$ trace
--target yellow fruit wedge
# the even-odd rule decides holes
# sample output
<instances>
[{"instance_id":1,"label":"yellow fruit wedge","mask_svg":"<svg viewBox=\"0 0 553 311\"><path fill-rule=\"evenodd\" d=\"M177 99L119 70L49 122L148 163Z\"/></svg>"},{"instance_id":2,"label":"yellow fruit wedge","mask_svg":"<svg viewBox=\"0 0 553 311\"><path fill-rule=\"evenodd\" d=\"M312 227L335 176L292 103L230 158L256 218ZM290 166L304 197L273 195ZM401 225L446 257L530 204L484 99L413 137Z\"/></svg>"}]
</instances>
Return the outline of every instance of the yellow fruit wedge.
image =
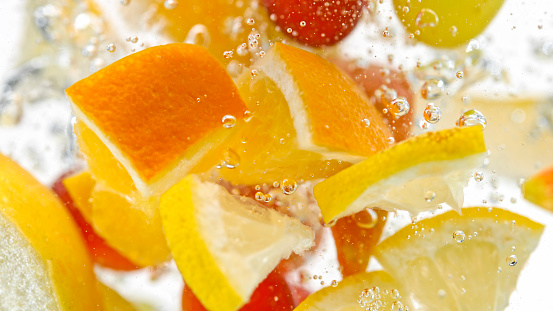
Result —
<instances>
[{"instance_id":1,"label":"yellow fruit wedge","mask_svg":"<svg viewBox=\"0 0 553 311\"><path fill-rule=\"evenodd\" d=\"M481 165L486 154L486 149L481 125L472 127L456 128L435 132L431 132L408 139L355 165L348 168L316 185L313 192L322 213L324 221L328 223L336 219L356 213L368 207L377 207L389 211L406 210L413 214L437 209L439 204L446 203L458 211L463 203L463 187L467 183L474 168Z\"/></svg>"},{"instance_id":2,"label":"yellow fruit wedge","mask_svg":"<svg viewBox=\"0 0 553 311\"><path fill-rule=\"evenodd\" d=\"M352 275L344 279L336 287L331 286L320 290L310 295L293 310L298 311L354 311L377 310L407 310L406 307L413 310L405 301L401 296L406 294L399 285L388 273L381 271L365 272Z\"/></svg>"},{"instance_id":3,"label":"yellow fruit wedge","mask_svg":"<svg viewBox=\"0 0 553 311\"><path fill-rule=\"evenodd\" d=\"M553 166L542 171L528 179L524 184L522 190L524 198L529 201L548 210L553 211Z\"/></svg>"},{"instance_id":4,"label":"yellow fruit wedge","mask_svg":"<svg viewBox=\"0 0 553 311\"><path fill-rule=\"evenodd\" d=\"M68 177L63 182L68 192L74 200L75 206L83 215L87 222L91 224L97 234L106 240L107 244L111 246L133 262L141 266L150 266L165 262L170 256L163 231L158 208L159 197L151 197L147 199L126 196L112 191L101 184L97 184L88 171L84 171ZM120 222L124 219L124 225Z\"/></svg>"},{"instance_id":5,"label":"yellow fruit wedge","mask_svg":"<svg viewBox=\"0 0 553 311\"><path fill-rule=\"evenodd\" d=\"M403 280L402 285L412 306L417 306L417 310L448 310L452 311L463 310L503 310L508 304L510 295L516 287L518 277L530 255L539 242L544 226L522 216L500 209L476 208L462 208L462 216L453 211L407 226L377 246L375 256L385 269L396 280Z\"/></svg>"},{"instance_id":6,"label":"yellow fruit wedge","mask_svg":"<svg viewBox=\"0 0 553 311\"><path fill-rule=\"evenodd\" d=\"M253 65L251 70L243 74L236 82L241 96L244 100L251 116L242 128L235 128L233 137L227 145L239 158L238 167L232 169L224 168L219 173L226 179L236 184L246 184L251 185L265 183L271 184L282 179L308 179L328 177L351 165L349 162L357 162L388 147L386 139L393 136L376 109L350 78L333 64L322 58L309 52L277 42L267 54ZM370 121L369 127L364 119Z\"/></svg>"},{"instance_id":7,"label":"yellow fruit wedge","mask_svg":"<svg viewBox=\"0 0 553 311\"><path fill-rule=\"evenodd\" d=\"M252 199L232 196L221 186L208 182L203 182L196 175L190 175L181 181L164 194L161 199L160 208L165 234L174 259L186 283L205 307L209 310L236 310L250 300L250 296L257 286L275 267L281 259L286 258L293 252L299 253L314 245L314 233L299 221L284 215L274 210L262 207Z\"/></svg>"},{"instance_id":8,"label":"yellow fruit wedge","mask_svg":"<svg viewBox=\"0 0 553 311\"><path fill-rule=\"evenodd\" d=\"M0 242L0 310L102 310L101 298L90 258L80 232L69 213L55 195L47 188L43 186L28 173L11 160L0 154Z\"/></svg>"}]
</instances>

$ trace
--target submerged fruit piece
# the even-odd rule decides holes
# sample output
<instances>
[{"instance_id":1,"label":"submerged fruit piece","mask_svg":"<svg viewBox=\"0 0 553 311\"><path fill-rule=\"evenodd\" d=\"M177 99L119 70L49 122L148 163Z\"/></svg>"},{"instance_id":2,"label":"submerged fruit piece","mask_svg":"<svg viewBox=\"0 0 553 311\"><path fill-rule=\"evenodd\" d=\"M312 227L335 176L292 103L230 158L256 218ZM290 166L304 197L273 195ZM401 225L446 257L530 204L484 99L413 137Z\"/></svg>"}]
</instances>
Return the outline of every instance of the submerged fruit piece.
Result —
<instances>
[{"instance_id":1,"label":"submerged fruit piece","mask_svg":"<svg viewBox=\"0 0 553 311\"><path fill-rule=\"evenodd\" d=\"M7 310L19 309L30 310L101 310L102 306L97 304L101 300L93 270L93 266L81 235L71 216L54 194L47 188L43 186L28 173L11 160L0 154L0 241L0 288L1 294L0 309Z\"/></svg>"},{"instance_id":2,"label":"submerged fruit piece","mask_svg":"<svg viewBox=\"0 0 553 311\"><path fill-rule=\"evenodd\" d=\"M170 255L164 236L158 209L158 197L152 197L148 199L142 199L138 197L129 197L112 191L97 183L88 172L83 172L63 180L67 190L76 200L75 206L82 214L91 227L93 234L98 235L99 240L90 240L89 244L93 249L93 254L105 265L123 269L130 268L137 265L142 267L159 264L167 260ZM125 264L125 257L130 260L129 265ZM125 225L120 225L123 218Z\"/></svg>"},{"instance_id":3,"label":"submerged fruit piece","mask_svg":"<svg viewBox=\"0 0 553 311\"><path fill-rule=\"evenodd\" d=\"M66 92L72 102L72 108L83 128L90 130L99 142L106 147L102 149L86 148L90 153L85 155L95 177L114 190L127 194L132 187L125 184L131 179L143 198L162 193L196 166L210 150L218 146L229 132L222 124L223 117L228 115L241 119L246 108L238 95L236 87L222 65L202 47L188 44L171 44L149 48L126 57L69 87ZM211 165L217 164L217 154L207 161ZM109 150L114 159L106 160L105 149ZM120 185L122 179L125 186Z\"/></svg>"},{"instance_id":4,"label":"submerged fruit piece","mask_svg":"<svg viewBox=\"0 0 553 311\"><path fill-rule=\"evenodd\" d=\"M262 207L252 199L232 196L221 186L208 182L202 182L196 175L190 175L178 183L162 196L160 207L166 237L174 259L185 281L204 306L210 310L236 310L248 302L255 289L275 267L281 259L289 256L292 251L299 253L311 247L314 239L312 231L297 220L284 215L274 210Z\"/></svg>"},{"instance_id":5,"label":"submerged fruit piece","mask_svg":"<svg viewBox=\"0 0 553 311\"><path fill-rule=\"evenodd\" d=\"M239 309L241 311L271 310L280 311L285 311L292 310L294 306L293 296L288 285L280 273L274 270L257 286L248 303ZM192 292L185 284L182 297L182 311L204 311L206 310Z\"/></svg>"},{"instance_id":6,"label":"submerged fruit piece","mask_svg":"<svg viewBox=\"0 0 553 311\"><path fill-rule=\"evenodd\" d=\"M342 275L347 276L360 272L366 271L370 257L373 255L374 249L379 240L385 224L385 218L389 212L376 209L366 209L348 217L338 219L331 228L337 251L338 260L340 264Z\"/></svg>"},{"instance_id":7,"label":"submerged fruit piece","mask_svg":"<svg viewBox=\"0 0 553 311\"><path fill-rule=\"evenodd\" d=\"M241 95L246 101L251 117L241 130L235 130L233 142L230 147L240 157L240 166L235 169L221 169L221 175L234 183L248 184L252 185L292 179L298 180L331 176L351 164L346 162L358 161L387 147L386 138L392 136L382 118L366 97L349 78L332 64L320 57L305 51L276 42L274 47L258 62L254 65L257 75L253 77L248 73L239 78L238 84ZM367 127L363 120L368 118L372 121L371 126Z\"/></svg>"},{"instance_id":8,"label":"submerged fruit piece","mask_svg":"<svg viewBox=\"0 0 553 311\"><path fill-rule=\"evenodd\" d=\"M461 215L453 211L407 226L380 244L376 251L376 258L389 273L397 280L404 280L403 285L406 292L405 298L413 299L410 304L420 306L420 310L504 310L508 304L510 295L515 288L518 276L531 253L535 249L544 230L544 226L522 216L500 209L476 208L464 208ZM505 262L512 257L519 259L517 264Z\"/></svg>"},{"instance_id":9,"label":"submerged fruit piece","mask_svg":"<svg viewBox=\"0 0 553 311\"><path fill-rule=\"evenodd\" d=\"M65 178L62 176L52 187L55 192L64 204L81 230L88 249L92 256L92 260L102 266L117 270L133 270L138 268L137 265L131 262L117 251L108 245L104 239L96 234L91 224L92 216L91 204L89 202L95 183L87 171L71 175Z\"/></svg>"},{"instance_id":10,"label":"submerged fruit piece","mask_svg":"<svg viewBox=\"0 0 553 311\"><path fill-rule=\"evenodd\" d=\"M467 42L483 32L499 10L503 4L503 0L470 0L466 1L446 0L413 1L405 0L394 0L394 7L400 20L406 28L408 32L414 33L417 40L432 46L445 47L454 47ZM421 34L416 34L417 30Z\"/></svg>"},{"instance_id":11,"label":"submerged fruit piece","mask_svg":"<svg viewBox=\"0 0 553 311\"><path fill-rule=\"evenodd\" d=\"M313 192L322 213L324 221L328 223L336 219L356 213L368 207L377 207L388 211L405 210L414 213L438 209L439 204L446 203L458 211L463 204L463 188L475 168L482 164L486 149L481 125L472 127L457 128L427 133L411 138L338 173L315 186Z\"/></svg>"},{"instance_id":12,"label":"submerged fruit piece","mask_svg":"<svg viewBox=\"0 0 553 311\"><path fill-rule=\"evenodd\" d=\"M553 211L553 166L544 170L533 176L525 182L523 188L523 192L524 198L531 202L544 208Z\"/></svg>"},{"instance_id":13,"label":"submerged fruit piece","mask_svg":"<svg viewBox=\"0 0 553 311\"><path fill-rule=\"evenodd\" d=\"M114 290L99 282L99 287L103 298L104 308L105 311L136 311L137 309L129 302L122 297Z\"/></svg>"},{"instance_id":14,"label":"submerged fruit piece","mask_svg":"<svg viewBox=\"0 0 553 311\"><path fill-rule=\"evenodd\" d=\"M355 27L361 17L364 0L327 1L311 0L263 0L263 3L267 9L273 21L278 25L282 31L301 43L311 46L333 45L340 41L350 33Z\"/></svg>"},{"instance_id":15,"label":"submerged fruit piece","mask_svg":"<svg viewBox=\"0 0 553 311\"><path fill-rule=\"evenodd\" d=\"M370 101L376 106L377 110L383 114L388 124L391 129L396 142L400 142L412 135L411 131L415 108L414 107L415 97L408 81L402 72L379 65L372 65L366 68L358 66L352 62L348 62L344 60L337 59L332 61L345 71L365 92ZM403 96L409 105L409 109L406 114L399 116L394 113L393 100Z\"/></svg>"},{"instance_id":16,"label":"submerged fruit piece","mask_svg":"<svg viewBox=\"0 0 553 311\"><path fill-rule=\"evenodd\" d=\"M363 272L350 276L339 282L337 286L333 286L327 287L311 295L298 306L294 311L352 311L375 310L407 310L406 308L413 308L402 297L408 296L401 288L386 272L380 271L374 272Z\"/></svg>"}]
</instances>

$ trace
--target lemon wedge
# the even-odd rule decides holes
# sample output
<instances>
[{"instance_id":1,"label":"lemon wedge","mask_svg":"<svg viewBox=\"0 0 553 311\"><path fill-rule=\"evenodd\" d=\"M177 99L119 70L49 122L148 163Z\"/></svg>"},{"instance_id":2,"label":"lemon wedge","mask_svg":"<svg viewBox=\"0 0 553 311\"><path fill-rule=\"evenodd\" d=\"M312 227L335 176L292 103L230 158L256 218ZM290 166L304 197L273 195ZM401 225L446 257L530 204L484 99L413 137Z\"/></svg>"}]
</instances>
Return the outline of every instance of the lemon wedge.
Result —
<instances>
[{"instance_id":1,"label":"lemon wedge","mask_svg":"<svg viewBox=\"0 0 553 311\"><path fill-rule=\"evenodd\" d=\"M345 216L351 215L368 207L377 207L389 211L406 210L414 214L423 211L436 210L439 204L446 203L458 212L463 203L463 188L474 168L481 165L486 154L486 149L481 125L472 127L456 128L423 134L409 139L344 170L316 185L313 192L322 213L324 221L328 223Z\"/></svg>"},{"instance_id":2,"label":"lemon wedge","mask_svg":"<svg viewBox=\"0 0 553 311\"><path fill-rule=\"evenodd\" d=\"M247 302L258 284L274 269L281 259L286 258L293 252L299 253L315 245L313 231L298 220L291 218L271 209L264 208L252 199L233 196L222 187L214 183L201 181L199 177L191 174L174 186L161 197L160 208L162 221L167 241L174 259L186 283L205 307L209 310L235 310Z\"/></svg>"},{"instance_id":3,"label":"lemon wedge","mask_svg":"<svg viewBox=\"0 0 553 311\"><path fill-rule=\"evenodd\" d=\"M364 272L352 275L344 279L337 285L324 288L307 297L294 311L353 311L376 310L408 310L399 308L409 307L401 301L401 297L402 291L396 281L392 279L390 275L383 271L377 271L373 272Z\"/></svg>"},{"instance_id":4,"label":"lemon wedge","mask_svg":"<svg viewBox=\"0 0 553 311\"><path fill-rule=\"evenodd\" d=\"M407 226L380 244L375 251L376 258L395 280L406 280L402 284L410 301L410 305L417 306L421 310L503 310L508 305L509 297L515 287L519 274L531 253L535 249L544 230L544 226L522 216L500 209L476 208L462 208L462 216L453 211Z\"/></svg>"}]
</instances>

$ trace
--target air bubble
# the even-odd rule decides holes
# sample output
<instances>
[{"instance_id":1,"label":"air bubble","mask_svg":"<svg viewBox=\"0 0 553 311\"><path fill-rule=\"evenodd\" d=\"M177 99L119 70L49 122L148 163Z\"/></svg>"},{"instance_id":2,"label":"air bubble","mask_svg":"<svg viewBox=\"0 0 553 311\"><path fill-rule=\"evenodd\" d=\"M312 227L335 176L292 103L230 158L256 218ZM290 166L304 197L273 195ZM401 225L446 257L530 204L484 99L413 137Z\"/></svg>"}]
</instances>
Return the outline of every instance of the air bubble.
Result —
<instances>
[{"instance_id":1,"label":"air bubble","mask_svg":"<svg viewBox=\"0 0 553 311\"><path fill-rule=\"evenodd\" d=\"M229 148L227 148L224 153L223 156L223 166L230 169L233 169L239 166L240 157L239 156L235 151Z\"/></svg>"},{"instance_id":2,"label":"air bubble","mask_svg":"<svg viewBox=\"0 0 553 311\"><path fill-rule=\"evenodd\" d=\"M441 96L443 93L445 89L445 85L443 81L444 80L436 79L428 79L423 85L421 89L421 94L424 99L435 99Z\"/></svg>"},{"instance_id":3,"label":"air bubble","mask_svg":"<svg viewBox=\"0 0 553 311\"><path fill-rule=\"evenodd\" d=\"M507 264L510 266L515 266L517 264L518 260L517 256L513 254L514 255L509 255L506 259Z\"/></svg>"},{"instance_id":4,"label":"air bubble","mask_svg":"<svg viewBox=\"0 0 553 311\"><path fill-rule=\"evenodd\" d=\"M435 197L435 192L431 191L427 191L424 196L425 201L427 202L431 202Z\"/></svg>"},{"instance_id":5,"label":"air bubble","mask_svg":"<svg viewBox=\"0 0 553 311\"><path fill-rule=\"evenodd\" d=\"M406 115L409 112L410 106L406 98L404 97L398 97L394 99L393 99L388 106L389 111L396 116L399 117Z\"/></svg>"},{"instance_id":6,"label":"air bubble","mask_svg":"<svg viewBox=\"0 0 553 311\"><path fill-rule=\"evenodd\" d=\"M115 52L116 51L116 47L115 44L111 43L113 44L108 44L106 48L107 51L111 53Z\"/></svg>"},{"instance_id":7,"label":"air bubble","mask_svg":"<svg viewBox=\"0 0 553 311\"><path fill-rule=\"evenodd\" d=\"M453 233L453 237L456 242L460 243L464 242L465 238L465 233L462 231L458 230Z\"/></svg>"},{"instance_id":8,"label":"air bubble","mask_svg":"<svg viewBox=\"0 0 553 311\"><path fill-rule=\"evenodd\" d=\"M297 182L295 180L291 179L283 179L281 185L281 189L284 194L289 195L295 192L298 186Z\"/></svg>"},{"instance_id":9,"label":"air bubble","mask_svg":"<svg viewBox=\"0 0 553 311\"><path fill-rule=\"evenodd\" d=\"M456 76L458 79L462 79L464 76L464 72L462 71L458 71L456 72Z\"/></svg>"},{"instance_id":10,"label":"air bubble","mask_svg":"<svg viewBox=\"0 0 553 311\"><path fill-rule=\"evenodd\" d=\"M417 14L415 21L416 25L421 28L430 27L434 27L439 23L439 19L438 16L433 10L424 8Z\"/></svg>"},{"instance_id":11,"label":"air bubble","mask_svg":"<svg viewBox=\"0 0 553 311\"><path fill-rule=\"evenodd\" d=\"M471 109L463 113L459 119L457 120L456 125L460 127L472 126L481 125L485 128L487 123L485 116L482 113L475 109Z\"/></svg>"},{"instance_id":12,"label":"air bubble","mask_svg":"<svg viewBox=\"0 0 553 311\"><path fill-rule=\"evenodd\" d=\"M236 119L234 116L230 115L224 115L222 119L223 127L229 129L234 127L236 123Z\"/></svg>"},{"instance_id":13,"label":"air bubble","mask_svg":"<svg viewBox=\"0 0 553 311\"><path fill-rule=\"evenodd\" d=\"M165 0L164 5L165 8L169 10L175 9L178 5L178 1L176 0Z\"/></svg>"},{"instance_id":14,"label":"air bubble","mask_svg":"<svg viewBox=\"0 0 553 311\"><path fill-rule=\"evenodd\" d=\"M441 109L433 104L434 103L428 103L426 107L423 114L425 120L429 123L435 124L436 123L440 120L441 116L442 116Z\"/></svg>"},{"instance_id":15,"label":"air bubble","mask_svg":"<svg viewBox=\"0 0 553 311\"><path fill-rule=\"evenodd\" d=\"M371 123L369 119L366 118L361 121L364 123L364 124L367 129L369 127Z\"/></svg>"},{"instance_id":16,"label":"air bubble","mask_svg":"<svg viewBox=\"0 0 553 311\"><path fill-rule=\"evenodd\" d=\"M370 208L366 208L365 210L357 213L351 216L351 217L354 221L358 227L365 229L371 229L375 227L378 221L378 216L374 210Z\"/></svg>"},{"instance_id":17,"label":"air bubble","mask_svg":"<svg viewBox=\"0 0 553 311\"><path fill-rule=\"evenodd\" d=\"M475 180L479 182L483 180L484 179L484 175L483 172L479 171L475 172L473 176Z\"/></svg>"}]
</instances>

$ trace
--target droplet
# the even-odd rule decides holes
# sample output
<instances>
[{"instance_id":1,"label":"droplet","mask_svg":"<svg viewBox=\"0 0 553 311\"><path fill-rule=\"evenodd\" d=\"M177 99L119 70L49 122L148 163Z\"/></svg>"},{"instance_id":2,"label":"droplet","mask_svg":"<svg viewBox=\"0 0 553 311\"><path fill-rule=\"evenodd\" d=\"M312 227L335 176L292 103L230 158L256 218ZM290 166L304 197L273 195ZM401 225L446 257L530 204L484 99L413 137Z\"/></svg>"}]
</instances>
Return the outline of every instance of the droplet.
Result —
<instances>
[{"instance_id":1,"label":"droplet","mask_svg":"<svg viewBox=\"0 0 553 311\"><path fill-rule=\"evenodd\" d=\"M434 27L439 23L439 19L437 14L432 10L431 9L423 8L417 15L415 21L416 25L421 28L430 27Z\"/></svg>"},{"instance_id":2,"label":"droplet","mask_svg":"<svg viewBox=\"0 0 553 311\"><path fill-rule=\"evenodd\" d=\"M305 27L306 26L306 22L304 21L300 21L300 25L301 27Z\"/></svg>"},{"instance_id":3,"label":"droplet","mask_svg":"<svg viewBox=\"0 0 553 311\"><path fill-rule=\"evenodd\" d=\"M404 311L404 306L402 302L398 301L394 301L392 304L391 309L393 311Z\"/></svg>"},{"instance_id":4,"label":"droplet","mask_svg":"<svg viewBox=\"0 0 553 311\"><path fill-rule=\"evenodd\" d=\"M247 111L244 111L243 117L245 122L249 122L252 118L253 117L253 113L249 110L245 110Z\"/></svg>"},{"instance_id":5,"label":"droplet","mask_svg":"<svg viewBox=\"0 0 553 311\"><path fill-rule=\"evenodd\" d=\"M507 264L510 266L515 266L517 264L518 260L517 256L513 254L514 255L509 255L506 259Z\"/></svg>"},{"instance_id":6,"label":"droplet","mask_svg":"<svg viewBox=\"0 0 553 311\"><path fill-rule=\"evenodd\" d=\"M395 143L395 138L393 137L390 137L386 138L387 143L390 144L390 145Z\"/></svg>"},{"instance_id":7,"label":"droplet","mask_svg":"<svg viewBox=\"0 0 553 311\"><path fill-rule=\"evenodd\" d=\"M116 47L115 44L111 43L112 44L108 44L106 48L107 51L111 53L115 52L116 51Z\"/></svg>"},{"instance_id":8,"label":"droplet","mask_svg":"<svg viewBox=\"0 0 553 311\"><path fill-rule=\"evenodd\" d=\"M367 128L369 127L371 123L369 119L366 118L362 120L362 121Z\"/></svg>"},{"instance_id":9,"label":"droplet","mask_svg":"<svg viewBox=\"0 0 553 311\"><path fill-rule=\"evenodd\" d=\"M240 158L238 154L233 150L229 148L227 148L224 153L223 156L223 166L227 168L232 169L238 167L239 165Z\"/></svg>"},{"instance_id":10,"label":"droplet","mask_svg":"<svg viewBox=\"0 0 553 311\"><path fill-rule=\"evenodd\" d=\"M424 99L435 99L441 96L443 93L445 89L445 85L443 81L439 79L428 79L423 85L421 89L421 94Z\"/></svg>"},{"instance_id":11,"label":"droplet","mask_svg":"<svg viewBox=\"0 0 553 311\"><path fill-rule=\"evenodd\" d=\"M264 202L265 198L265 194L262 192L259 191L255 193L255 196L254 196L257 201Z\"/></svg>"},{"instance_id":12,"label":"droplet","mask_svg":"<svg viewBox=\"0 0 553 311\"><path fill-rule=\"evenodd\" d=\"M298 185L296 181L292 179L283 179L281 185L281 189L284 194L289 195L295 192L297 188Z\"/></svg>"},{"instance_id":13,"label":"droplet","mask_svg":"<svg viewBox=\"0 0 553 311\"><path fill-rule=\"evenodd\" d=\"M442 116L441 109L433 104L434 103L428 103L426 107L423 114L425 120L429 123L435 124L436 123L440 120L441 116Z\"/></svg>"},{"instance_id":14,"label":"droplet","mask_svg":"<svg viewBox=\"0 0 553 311\"><path fill-rule=\"evenodd\" d=\"M403 14L404 13L408 13L409 11L409 7L408 6L404 6L402 9Z\"/></svg>"},{"instance_id":15,"label":"droplet","mask_svg":"<svg viewBox=\"0 0 553 311\"><path fill-rule=\"evenodd\" d=\"M248 20L247 18L247 22L246 20L247 25L253 25L255 24L255 20L253 18L249 18Z\"/></svg>"},{"instance_id":16,"label":"droplet","mask_svg":"<svg viewBox=\"0 0 553 311\"><path fill-rule=\"evenodd\" d=\"M484 175L483 172L479 171L475 172L473 176L475 180L479 182L483 180L484 179Z\"/></svg>"},{"instance_id":17,"label":"droplet","mask_svg":"<svg viewBox=\"0 0 553 311\"><path fill-rule=\"evenodd\" d=\"M456 76L458 79L462 79L464 76L464 72L462 71L458 71L456 72Z\"/></svg>"},{"instance_id":18,"label":"droplet","mask_svg":"<svg viewBox=\"0 0 553 311\"><path fill-rule=\"evenodd\" d=\"M332 280L331 282L331 286L333 287L337 287L338 283L336 280Z\"/></svg>"},{"instance_id":19,"label":"droplet","mask_svg":"<svg viewBox=\"0 0 553 311\"><path fill-rule=\"evenodd\" d=\"M410 106L406 98L401 96L392 100L388 106L389 111L395 115L395 116L400 117L405 115L409 112Z\"/></svg>"},{"instance_id":20,"label":"droplet","mask_svg":"<svg viewBox=\"0 0 553 311\"><path fill-rule=\"evenodd\" d=\"M254 69L251 70L251 75L252 77L256 77L258 74L258 70Z\"/></svg>"},{"instance_id":21,"label":"droplet","mask_svg":"<svg viewBox=\"0 0 553 311\"><path fill-rule=\"evenodd\" d=\"M370 208L366 208L366 209L351 216L351 217L355 222L358 227L365 229L370 229L375 227L378 221L378 216L374 210Z\"/></svg>"},{"instance_id":22,"label":"droplet","mask_svg":"<svg viewBox=\"0 0 553 311\"><path fill-rule=\"evenodd\" d=\"M435 197L435 193L432 191L427 191L424 196L424 198L427 202L431 202Z\"/></svg>"},{"instance_id":23,"label":"droplet","mask_svg":"<svg viewBox=\"0 0 553 311\"><path fill-rule=\"evenodd\" d=\"M229 129L234 127L236 123L236 119L234 116L230 115L224 115L222 119L223 127Z\"/></svg>"},{"instance_id":24,"label":"droplet","mask_svg":"<svg viewBox=\"0 0 553 311\"><path fill-rule=\"evenodd\" d=\"M457 27L455 26L451 26L449 29L449 31L454 38L457 35L458 31Z\"/></svg>"},{"instance_id":25,"label":"droplet","mask_svg":"<svg viewBox=\"0 0 553 311\"><path fill-rule=\"evenodd\" d=\"M482 113L475 109L471 109L463 113L459 119L457 120L456 125L460 127L472 126L481 125L485 128L487 123L485 117Z\"/></svg>"},{"instance_id":26,"label":"droplet","mask_svg":"<svg viewBox=\"0 0 553 311\"><path fill-rule=\"evenodd\" d=\"M391 293L391 297L394 299L399 299L401 298L398 290L396 289L392 289Z\"/></svg>"},{"instance_id":27,"label":"droplet","mask_svg":"<svg viewBox=\"0 0 553 311\"><path fill-rule=\"evenodd\" d=\"M126 6L127 5L130 3L130 0L120 0L120 2L121 4Z\"/></svg>"},{"instance_id":28,"label":"droplet","mask_svg":"<svg viewBox=\"0 0 553 311\"><path fill-rule=\"evenodd\" d=\"M456 242L460 243L464 242L465 238L465 233L462 231L458 230L453 233L453 237Z\"/></svg>"},{"instance_id":29,"label":"droplet","mask_svg":"<svg viewBox=\"0 0 553 311\"><path fill-rule=\"evenodd\" d=\"M178 5L178 1L176 0L165 0L164 5L165 8L169 10L175 9Z\"/></svg>"},{"instance_id":30,"label":"droplet","mask_svg":"<svg viewBox=\"0 0 553 311\"><path fill-rule=\"evenodd\" d=\"M446 295L446 291L443 289L439 289L438 291L438 295L440 298L444 298Z\"/></svg>"},{"instance_id":31,"label":"droplet","mask_svg":"<svg viewBox=\"0 0 553 311\"><path fill-rule=\"evenodd\" d=\"M229 50L230 51L225 51L223 54L223 55L225 59L229 59L233 57L233 51Z\"/></svg>"},{"instance_id":32,"label":"droplet","mask_svg":"<svg viewBox=\"0 0 553 311\"><path fill-rule=\"evenodd\" d=\"M130 38L129 36L129 41L132 43L137 43L139 39L138 38L137 36L131 36Z\"/></svg>"},{"instance_id":33,"label":"droplet","mask_svg":"<svg viewBox=\"0 0 553 311\"><path fill-rule=\"evenodd\" d=\"M272 198L273 197L269 194L265 194L264 197L264 198L263 202L267 203L271 202Z\"/></svg>"}]
</instances>

